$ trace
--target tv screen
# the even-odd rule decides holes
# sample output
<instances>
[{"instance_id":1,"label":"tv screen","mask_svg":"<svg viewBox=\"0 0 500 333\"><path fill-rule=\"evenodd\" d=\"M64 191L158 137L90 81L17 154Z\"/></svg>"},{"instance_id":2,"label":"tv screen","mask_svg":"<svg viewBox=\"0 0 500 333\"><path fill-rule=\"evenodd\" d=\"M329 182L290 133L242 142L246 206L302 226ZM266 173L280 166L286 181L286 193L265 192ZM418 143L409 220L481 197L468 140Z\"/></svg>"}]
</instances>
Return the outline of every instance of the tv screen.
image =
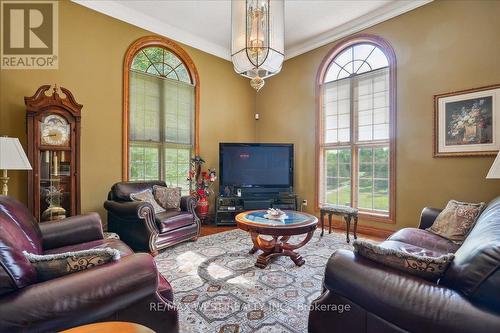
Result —
<instances>
[{"instance_id":1,"label":"tv screen","mask_svg":"<svg viewBox=\"0 0 500 333\"><path fill-rule=\"evenodd\" d=\"M227 186L256 187L291 187L293 184L293 144L252 144L220 143L220 161L221 187Z\"/></svg>"}]
</instances>

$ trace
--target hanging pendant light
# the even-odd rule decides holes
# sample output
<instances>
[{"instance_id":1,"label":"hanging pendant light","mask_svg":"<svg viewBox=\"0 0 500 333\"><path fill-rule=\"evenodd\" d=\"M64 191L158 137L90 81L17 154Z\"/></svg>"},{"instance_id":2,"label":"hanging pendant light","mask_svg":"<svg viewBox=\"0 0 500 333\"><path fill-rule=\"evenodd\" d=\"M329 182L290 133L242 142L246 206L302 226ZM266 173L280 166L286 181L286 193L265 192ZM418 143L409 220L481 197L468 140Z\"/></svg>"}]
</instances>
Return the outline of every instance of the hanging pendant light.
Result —
<instances>
[{"instance_id":1,"label":"hanging pendant light","mask_svg":"<svg viewBox=\"0 0 500 333\"><path fill-rule=\"evenodd\" d=\"M251 86L258 91L264 86L264 79L276 74L280 72L284 58L284 0L232 0L232 44L231 51L234 70L239 74L251 79Z\"/></svg>"}]
</instances>

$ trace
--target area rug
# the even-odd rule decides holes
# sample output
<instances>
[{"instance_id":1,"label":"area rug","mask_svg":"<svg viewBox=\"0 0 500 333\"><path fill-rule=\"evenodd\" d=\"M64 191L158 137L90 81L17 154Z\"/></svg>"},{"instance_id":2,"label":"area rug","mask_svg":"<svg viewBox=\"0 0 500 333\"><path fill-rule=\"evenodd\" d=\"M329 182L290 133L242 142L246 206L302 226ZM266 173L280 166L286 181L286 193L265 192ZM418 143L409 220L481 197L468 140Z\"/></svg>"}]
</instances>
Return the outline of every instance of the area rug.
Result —
<instances>
[{"instance_id":1,"label":"area rug","mask_svg":"<svg viewBox=\"0 0 500 333\"><path fill-rule=\"evenodd\" d=\"M352 250L352 246L346 243L345 236L333 233L320 237L319 229L308 244L298 250L305 260L305 264L299 268L287 257L278 257L263 270L254 266L258 254L249 254L252 244L249 234L239 229L199 238L196 242L187 242L166 250L155 257L159 270L173 286L175 303L178 307L181 332L205 333L290 332L307 332L309 304L320 295L326 262L334 250L342 248ZM288 242L296 242L297 238L293 238Z\"/></svg>"}]
</instances>

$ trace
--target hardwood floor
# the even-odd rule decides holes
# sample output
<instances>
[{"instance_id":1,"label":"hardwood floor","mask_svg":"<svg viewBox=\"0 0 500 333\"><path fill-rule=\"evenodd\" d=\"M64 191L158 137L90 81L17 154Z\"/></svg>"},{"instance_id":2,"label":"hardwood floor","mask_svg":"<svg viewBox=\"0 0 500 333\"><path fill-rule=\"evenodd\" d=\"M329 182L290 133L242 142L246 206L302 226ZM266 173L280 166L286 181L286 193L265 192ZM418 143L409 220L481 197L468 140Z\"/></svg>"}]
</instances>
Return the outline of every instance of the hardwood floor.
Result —
<instances>
[{"instance_id":1,"label":"hardwood floor","mask_svg":"<svg viewBox=\"0 0 500 333\"><path fill-rule=\"evenodd\" d=\"M201 232L201 237L210 235L226 231L232 230L238 228L235 226L218 226L211 224L209 225L202 225ZM384 238L378 237L376 236L363 234L358 232L358 236L361 237L375 241L379 242L384 240ZM331 231L340 235L345 236L345 230L335 229ZM325 229L325 233L328 233L328 229L326 227ZM352 232L351 234L351 240L352 238Z\"/></svg>"}]
</instances>

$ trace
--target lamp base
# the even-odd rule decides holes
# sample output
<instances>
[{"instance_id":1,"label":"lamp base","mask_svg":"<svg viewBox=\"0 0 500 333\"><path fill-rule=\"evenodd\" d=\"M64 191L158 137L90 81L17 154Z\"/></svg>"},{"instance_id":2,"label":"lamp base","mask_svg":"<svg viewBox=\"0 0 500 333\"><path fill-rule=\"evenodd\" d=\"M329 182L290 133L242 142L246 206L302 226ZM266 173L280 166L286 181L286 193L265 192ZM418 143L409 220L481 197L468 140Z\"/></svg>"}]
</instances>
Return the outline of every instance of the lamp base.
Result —
<instances>
[{"instance_id":1,"label":"lamp base","mask_svg":"<svg viewBox=\"0 0 500 333\"><path fill-rule=\"evenodd\" d=\"M7 175L7 170L2 170L2 175L0 178L0 182L2 185L2 195L7 196L8 194L8 182L9 178Z\"/></svg>"}]
</instances>

